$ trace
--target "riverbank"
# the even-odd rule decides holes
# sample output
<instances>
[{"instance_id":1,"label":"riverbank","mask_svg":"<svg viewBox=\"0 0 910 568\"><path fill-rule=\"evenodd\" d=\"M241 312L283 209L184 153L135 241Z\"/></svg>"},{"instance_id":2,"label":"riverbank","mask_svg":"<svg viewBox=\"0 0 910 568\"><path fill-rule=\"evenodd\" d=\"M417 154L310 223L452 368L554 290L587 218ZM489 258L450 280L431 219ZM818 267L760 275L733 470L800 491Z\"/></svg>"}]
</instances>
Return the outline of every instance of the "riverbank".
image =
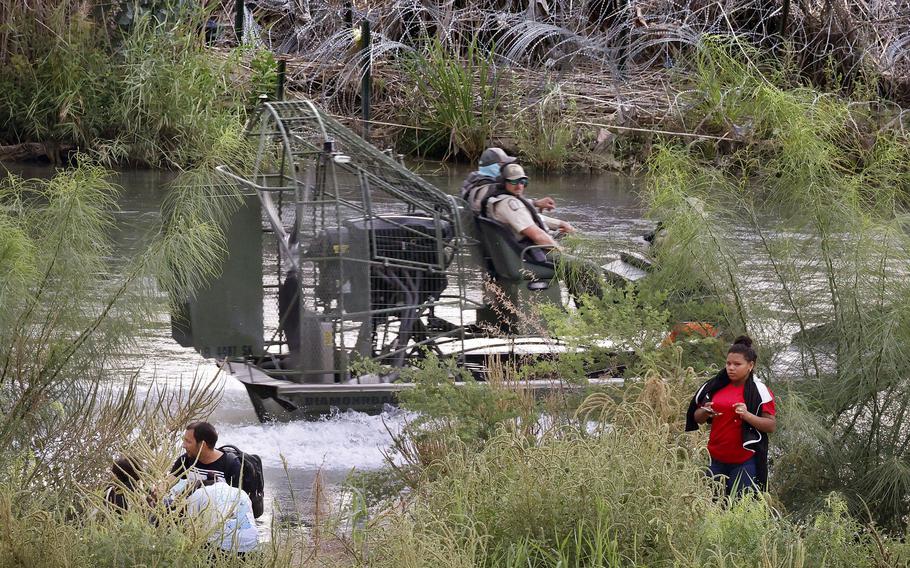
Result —
<instances>
[{"instance_id":1,"label":"riverbank","mask_svg":"<svg viewBox=\"0 0 910 568\"><path fill-rule=\"evenodd\" d=\"M299 14L292 9L260 4L247 14L246 44L236 47L230 1L204 10L185 6L133 11L73 10L54 0L37 9L14 1L9 16L23 24L16 35L3 35L0 58L11 72L0 78L6 104L0 105L0 159L38 158L61 164L79 151L110 165L139 165L183 169L205 161L229 132L236 137L259 94L276 95L278 58L285 62L284 97L311 99L357 131L363 132L363 75L369 61L369 138L376 144L406 155L472 162L487 145L504 146L537 170L631 171L641 167L661 139L698 144L721 158L742 144L765 140L748 114L720 116L722 92L706 90L699 56L713 45L729 43L743 61L766 72L766 79L782 89L813 89L851 104L874 108L879 128L905 134L910 120L910 66L905 53L880 47L903 40L901 7L839 13L832 21L804 6L766 14L754 7L726 11L706 6L681 15L662 3L640 3L633 9L605 4L599 13L584 5L560 4L516 13L480 2L444 16L391 2L371 5L367 13L314 6ZM367 49L359 20L371 20L371 42Z\"/></svg>"}]
</instances>

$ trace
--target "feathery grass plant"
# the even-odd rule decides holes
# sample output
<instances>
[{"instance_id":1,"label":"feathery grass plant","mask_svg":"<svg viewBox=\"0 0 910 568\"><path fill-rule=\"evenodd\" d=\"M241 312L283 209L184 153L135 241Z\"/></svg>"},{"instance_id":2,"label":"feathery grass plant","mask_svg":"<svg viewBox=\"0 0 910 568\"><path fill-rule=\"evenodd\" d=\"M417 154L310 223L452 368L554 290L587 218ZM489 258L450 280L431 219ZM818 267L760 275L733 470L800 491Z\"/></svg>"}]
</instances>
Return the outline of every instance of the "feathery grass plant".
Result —
<instances>
[{"instance_id":1,"label":"feathery grass plant","mask_svg":"<svg viewBox=\"0 0 910 568\"><path fill-rule=\"evenodd\" d=\"M147 323L160 297L144 283L176 265L192 275L207 270L206 261L191 248L162 242L119 270L111 265L109 238L118 189L108 181L109 172L84 160L79 168L60 172L51 180L24 180L10 176L0 184L2 226L8 227L2 249L28 252L20 257L4 256L0 270L12 276L0 283L0 293L6 300L0 313L0 332L4 338L0 353L0 452L6 464L18 463L24 487L35 485L63 490L96 478L101 465L98 459L135 436L138 424L145 436L154 437L159 429L174 430L181 428L189 418L207 413L218 395L211 387L192 382L183 392L169 391L153 384L141 403L136 373L124 370L123 353L133 353L138 331ZM161 278L165 288L175 278Z\"/></svg>"},{"instance_id":2,"label":"feathery grass plant","mask_svg":"<svg viewBox=\"0 0 910 568\"><path fill-rule=\"evenodd\" d=\"M197 379L181 384L140 384L137 373L123 369L136 367L136 339L160 304L162 291L172 294L191 293L219 268L216 243L222 238L220 227L238 201L226 193L175 190L168 209L171 221L131 263L112 262L109 238L119 189L108 181L111 173L80 156L78 168L60 171L51 180L25 180L11 176L0 183L0 272L9 276L0 281L0 295L4 298L0 318L0 458L0 519L5 529L0 538L0 565L61 565L80 566L135 565L234 566L238 559L213 559L203 547L209 533L173 511L145 506L143 492L130 501L136 511L119 516L102 507L95 489L105 482L112 455L146 455L144 471L162 477L169 468L175 436L188 422L210 414L220 395L215 382ZM253 555L244 565L272 565L305 549L306 543L293 533L272 535L280 538L262 555Z\"/></svg>"},{"instance_id":3,"label":"feathery grass plant","mask_svg":"<svg viewBox=\"0 0 910 568\"><path fill-rule=\"evenodd\" d=\"M698 289L727 307L725 326L736 331L748 331L761 340L764 370L772 367L798 379L788 387L794 397L793 414L784 411L778 440L783 450L774 476L782 498L790 505L812 509L831 491L842 491L855 515L863 515L867 505L877 523L893 529L903 526L910 500L910 477L904 465L908 443L906 362L910 356L910 332L907 308L910 294L904 272L910 261L910 241L903 224L910 195L910 141L893 133L866 129L874 120L867 107L852 105L832 95L777 86L774 75L764 75L749 56L744 64L734 45L707 45L699 59L706 105L716 117L751 124L752 130L718 168L694 147L664 145L652 156L647 201L654 215L663 220L668 232L659 255L663 286L671 290ZM788 359L775 357L787 350Z\"/></svg>"}]
</instances>

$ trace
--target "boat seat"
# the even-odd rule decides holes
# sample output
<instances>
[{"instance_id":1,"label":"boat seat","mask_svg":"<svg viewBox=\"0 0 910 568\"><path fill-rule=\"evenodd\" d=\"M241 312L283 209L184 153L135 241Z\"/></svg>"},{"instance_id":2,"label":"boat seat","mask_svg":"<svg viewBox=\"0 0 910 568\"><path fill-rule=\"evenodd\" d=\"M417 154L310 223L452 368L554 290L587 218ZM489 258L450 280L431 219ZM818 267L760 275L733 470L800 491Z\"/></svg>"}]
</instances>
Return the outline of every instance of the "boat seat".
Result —
<instances>
[{"instance_id":1,"label":"boat seat","mask_svg":"<svg viewBox=\"0 0 910 568\"><path fill-rule=\"evenodd\" d=\"M536 261L530 256L536 252L539 256L542 252L541 249L530 248L515 240L511 232L505 225L485 216L477 216L476 220L484 254L488 267L496 277L507 280L519 281L552 280L555 276L555 269L553 263L545 261Z\"/></svg>"}]
</instances>

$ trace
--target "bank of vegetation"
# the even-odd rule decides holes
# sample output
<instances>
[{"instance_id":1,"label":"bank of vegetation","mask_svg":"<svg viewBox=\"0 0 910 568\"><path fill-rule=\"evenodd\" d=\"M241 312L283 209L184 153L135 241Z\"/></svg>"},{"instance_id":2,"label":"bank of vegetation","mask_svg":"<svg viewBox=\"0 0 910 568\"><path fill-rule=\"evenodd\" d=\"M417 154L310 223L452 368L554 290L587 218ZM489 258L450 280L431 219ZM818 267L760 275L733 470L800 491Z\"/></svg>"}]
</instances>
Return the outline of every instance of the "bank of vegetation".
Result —
<instances>
[{"instance_id":1,"label":"bank of vegetation","mask_svg":"<svg viewBox=\"0 0 910 568\"><path fill-rule=\"evenodd\" d=\"M809 88L877 106L889 128L905 133L910 99L909 9L900 2L856 3L741 0L730 2L570 2L538 0L516 4L488 1L448 6L393 1L362 4L312 2L301 4L249 0L242 46L238 46L233 1L197 3L162 0L118 3L14 0L5 4L5 32L0 35L0 88L0 136L7 158L45 155L57 164L73 149L93 153L112 164L147 164L179 169L192 165L225 130L238 129L259 93L276 94L276 57L287 60L287 97L308 97L360 130L363 71L371 68L372 139L406 154L461 160L474 160L485 145L498 144L521 154L525 162L543 168L627 169L644 164L661 132L676 132L682 139L709 141L722 152L755 133L739 116L704 123L701 112L720 113L724 105L698 89L692 57L707 36L735 37L742 47L755 46L760 57L784 63L781 88ZM365 47L361 22L371 22L371 44Z\"/></svg>"},{"instance_id":2,"label":"bank of vegetation","mask_svg":"<svg viewBox=\"0 0 910 568\"><path fill-rule=\"evenodd\" d=\"M6 146L0 156L6 160L44 158L55 164L67 163L75 152L83 152L96 161L110 165L187 169L213 157L240 138L247 110L255 104L255 93L271 90L275 72L271 65L263 68L254 52L244 50L218 51L207 49L202 34L206 11L194 3L175 2L124 4L53 1L36 3L16 1L3 3L4 32L0 34L0 90L0 138Z\"/></svg>"}]
</instances>

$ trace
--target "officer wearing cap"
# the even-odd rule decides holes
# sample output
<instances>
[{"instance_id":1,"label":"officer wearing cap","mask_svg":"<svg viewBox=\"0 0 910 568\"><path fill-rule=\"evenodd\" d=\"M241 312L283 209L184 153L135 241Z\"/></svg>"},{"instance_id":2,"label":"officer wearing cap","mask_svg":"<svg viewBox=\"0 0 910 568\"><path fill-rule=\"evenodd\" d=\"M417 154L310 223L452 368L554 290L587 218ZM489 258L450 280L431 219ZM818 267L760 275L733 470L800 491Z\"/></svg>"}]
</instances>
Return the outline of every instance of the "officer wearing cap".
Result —
<instances>
[{"instance_id":1,"label":"officer wearing cap","mask_svg":"<svg viewBox=\"0 0 910 568\"><path fill-rule=\"evenodd\" d=\"M494 219L511 229L514 238L520 243L527 245L538 245L550 248L545 257L541 259L532 253L528 258L531 262L545 262L554 264L559 276L566 284L577 305L581 305L581 299L586 295L603 297L603 277L599 268L587 261L563 253L549 232L571 233L576 230L567 222L539 214L531 202L522 196L528 184L528 179L521 165L512 163L504 166L501 172L501 184L484 198L481 207L487 217Z\"/></svg>"},{"instance_id":2,"label":"officer wearing cap","mask_svg":"<svg viewBox=\"0 0 910 568\"><path fill-rule=\"evenodd\" d=\"M497 147L490 147L485 150L480 157L478 170L469 174L462 186L460 195L469 205L474 214L480 214L482 201L490 192L494 190L500 176L502 167L515 163L517 159L508 155L505 151ZM532 201L533 205L541 211L551 210L555 208L555 201L550 197L546 197Z\"/></svg>"},{"instance_id":3,"label":"officer wearing cap","mask_svg":"<svg viewBox=\"0 0 910 568\"><path fill-rule=\"evenodd\" d=\"M562 233L574 233L574 228L567 222L539 214L533 203L526 199L523 194L528 185L528 178L520 165L511 163L504 166L501 172L502 184L497 187L482 200L482 209L487 217L491 218L505 225L511 229L516 240L521 241L530 241L536 245L550 246L556 248L557 244L547 231L558 231Z\"/></svg>"}]
</instances>

